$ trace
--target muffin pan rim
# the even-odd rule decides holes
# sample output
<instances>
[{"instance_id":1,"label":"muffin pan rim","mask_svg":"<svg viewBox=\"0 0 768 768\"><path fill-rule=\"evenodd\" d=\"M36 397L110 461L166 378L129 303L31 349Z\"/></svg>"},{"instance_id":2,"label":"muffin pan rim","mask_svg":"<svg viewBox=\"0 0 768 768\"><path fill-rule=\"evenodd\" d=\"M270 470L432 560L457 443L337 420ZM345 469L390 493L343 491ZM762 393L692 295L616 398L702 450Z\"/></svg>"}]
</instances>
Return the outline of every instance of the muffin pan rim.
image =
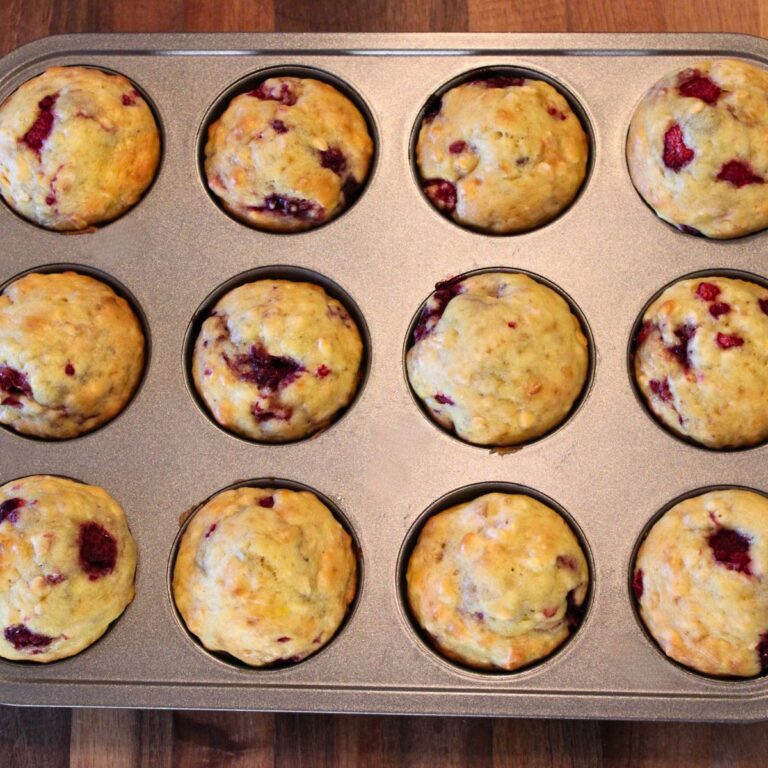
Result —
<instances>
[{"instance_id":1,"label":"muffin pan rim","mask_svg":"<svg viewBox=\"0 0 768 768\"><path fill-rule=\"evenodd\" d=\"M105 267L127 285L138 286L137 274L154 286L142 304L152 326L155 354L141 410L79 445L24 445L6 459L5 474L59 473L91 478L123 502L146 565L137 585L137 615L126 617L120 644L111 636L88 657L74 657L66 668L2 671L3 700L16 703L591 717L753 720L768 717L765 682L727 683L690 679L643 645L625 610L611 611L626 602L626 539L647 516L681 488L679 476L691 471L697 485L706 463L710 482L725 479L744 485L749 462L718 455L703 463L701 452L684 445L670 446L639 415L626 381L625 341L638 305L651 292L649 282L624 253L625 244L642 235L690 272L715 248L650 225L620 171L623 147L615 116L631 110L609 76L593 88L593 73L629 72L622 86L629 90L692 58L728 55L768 62L768 45L761 39L734 35L189 35L84 35L43 40L15 52L0 63L0 92L41 64L109 60L134 81L145 83L164 112L175 117L168 126L164 174L158 177L151 211L142 206L89 238L56 238L59 259ZM155 631L170 626L153 605L165 575L156 573L178 512L211 489L254 474L296 478L328 493L355 518L367 544L368 599L359 606L358 622L311 665L299 665L275 683L243 681L234 671L208 671L169 637L167 643L144 642L139 619L158 622ZM596 587L590 624L556 666L513 681L476 683L426 664L393 617L391 549L400 544L408 522L445 488L487 481L490 477L527 485L579 512L579 522L596 555ZM549 439L504 458L468 451L414 416L404 382L393 372L411 309L424 294L425 281L397 271L427 252L438 276L504 262L550 276L576 297L593 330L598 354L594 388L582 414L587 425L572 422ZM354 414L326 435L324 446L306 441L277 452L214 436L187 397L167 398L185 387L179 357L184 328L206 285L264 262L274 260L325 273L361 301L376 350L366 391ZM308 61L340 72L372 105L382 135L377 175L360 201L331 228L322 227L299 238L274 238L206 215L211 202L197 184L194 137L186 126L198 125L206 105L206 86L180 96L171 91L171 78L195 66L218 88L253 70L254 64ZM438 221L409 177L408 130L434 78L438 82L487 60L566 74L572 90L595 118L596 161L590 183L568 215L522 238L485 238ZM55 244L46 231L26 232L6 215L11 271L30 262L24 251ZM117 452L120 472L101 458L121 444L129 447L136 430L172 450L153 457ZM724 253L754 271L756 243L752 237ZM185 222L202 216L190 235L176 224L180 185L186 185ZM602 239L588 244L589 214L602 224ZM619 508L609 492L608 476L627 490ZM604 654L605 681L590 673L595 653ZM611 434L615 424L605 406L625 413L620 433ZM396 651L398 663L383 668L378 653ZM624 466L603 446L619 440ZM640 496L632 484L638 476L653 478ZM371 291L380 282L399 289L384 296ZM677 476L653 457L656 450L669 458ZM207 260L227 264L214 280ZM615 552L606 551L606 529L615 535ZM409 463L398 464L398 452L407 443ZM598 206L607 201L616 215L608 218ZM300 471L287 472L288 454Z\"/></svg>"}]
</instances>

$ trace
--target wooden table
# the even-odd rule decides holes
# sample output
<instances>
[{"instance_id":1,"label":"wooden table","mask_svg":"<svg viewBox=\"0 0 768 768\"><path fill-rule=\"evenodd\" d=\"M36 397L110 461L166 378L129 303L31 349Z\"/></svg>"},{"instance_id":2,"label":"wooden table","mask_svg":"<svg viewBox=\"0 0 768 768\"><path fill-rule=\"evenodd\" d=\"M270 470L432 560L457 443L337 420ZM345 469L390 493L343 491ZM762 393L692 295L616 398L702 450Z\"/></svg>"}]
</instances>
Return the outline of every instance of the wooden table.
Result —
<instances>
[{"instance_id":1,"label":"wooden table","mask_svg":"<svg viewBox=\"0 0 768 768\"><path fill-rule=\"evenodd\" d=\"M0 767L18 768L165 766L236 766L286 768L423 766L431 768L498 768L505 766L574 768L687 767L756 768L768 764L768 725L741 726L375 717L188 712L28 709L0 708ZM372 0L357 2L339 0L161 0L0 0L0 55L40 36L64 32L285 31L710 31L744 32L768 37L768 0L755 0L443 0Z\"/></svg>"}]
</instances>

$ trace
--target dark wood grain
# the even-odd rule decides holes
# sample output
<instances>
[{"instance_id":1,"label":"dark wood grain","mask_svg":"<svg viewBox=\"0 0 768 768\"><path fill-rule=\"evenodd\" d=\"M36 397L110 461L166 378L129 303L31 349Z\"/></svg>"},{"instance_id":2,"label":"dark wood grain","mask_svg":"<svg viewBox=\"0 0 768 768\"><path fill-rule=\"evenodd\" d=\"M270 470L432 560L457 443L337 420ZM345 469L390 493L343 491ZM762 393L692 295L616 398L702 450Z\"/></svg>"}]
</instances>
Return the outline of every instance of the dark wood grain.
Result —
<instances>
[{"instance_id":1,"label":"dark wood grain","mask_svg":"<svg viewBox=\"0 0 768 768\"><path fill-rule=\"evenodd\" d=\"M369 717L240 713L24 709L0 707L0 766L12 768L74 768L138 766L142 768L199 768L226 765L253 768L455 768L764 768L768 763L768 726L745 726ZM374 0L344 3L339 0L135 0L0 0L0 55L32 39L55 33L109 31L724 31L768 35L768 2L764 0L547 0Z\"/></svg>"}]
</instances>

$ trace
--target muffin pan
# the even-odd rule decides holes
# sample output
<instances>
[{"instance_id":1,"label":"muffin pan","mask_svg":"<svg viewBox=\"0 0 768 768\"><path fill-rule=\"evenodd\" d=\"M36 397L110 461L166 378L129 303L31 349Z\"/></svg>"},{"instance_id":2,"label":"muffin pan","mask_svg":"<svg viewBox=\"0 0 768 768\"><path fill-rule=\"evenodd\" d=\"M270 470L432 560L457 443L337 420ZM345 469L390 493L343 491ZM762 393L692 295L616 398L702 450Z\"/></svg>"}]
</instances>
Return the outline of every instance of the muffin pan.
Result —
<instances>
[{"instance_id":1,"label":"muffin pan","mask_svg":"<svg viewBox=\"0 0 768 768\"><path fill-rule=\"evenodd\" d=\"M87 436L62 442L31 440L6 430L0 431L0 482L37 472L73 476L105 488L123 507L140 551L135 600L104 638L76 657L47 665L0 662L0 701L11 704L747 721L768 718L768 677L728 681L700 676L663 658L637 621L628 577L637 542L652 518L674 498L706 486L728 484L768 491L767 446L741 451L707 451L676 439L647 417L627 376L629 341L636 318L659 287L694 271L742 270L766 277L768 233L719 242L684 235L655 217L635 192L626 170L625 143L629 120L644 91L666 73L716 55L746 58L768 67L768 41L735 35L88 35L51 38L23 47L0 61L0 100L48 66L84 64L118 71L135 81L155 106L164 139L163 159L154 185L135 209L93 232L71 237L37 228L2 206L2 283L29 270L62 263L105 274L134 295L146 318L153 349L138 394L119 418ZM170 596L169 567L181 518L218 490L241 481L280 483L273 478L306 485L327 496L357 538L364 575L354 610L333 643L301 663L268 670L247 669L213 657L192 641L180 625ZM594 581L583 622L568 644L543 662L518 673L472 672L441 659L413 630L401 594L402 558L424 513L446 495L480 483L483 489L502 483L524 486L562 505L585 542ZM592 381L578 409L559 429L519 450L496 452L459 442L423 417L408 388L402 353L414 313L438 280L485 267L527 270L557 285L582 311L593 341ZM360 311L368 339L367 373L356 400L331 428L309 440L279 446L237 439L213 425L189 390L185 343L197 309L224 284L248 270L295 268L343 291ZM592 169L577 200L554 223L517 236L489 236L458 227L434 210L415 182L411 153L413 129L431 95L472 69L506 65L539 73L573 97L591 134ZM299 234L275 235L251 229L230 218L212 200L199 173L199 159L206 121L234 84L273 68L309 67L345 84L367 105L377 146L371 177L356 204L327 226Z\"/></svg>"}]
</instances>

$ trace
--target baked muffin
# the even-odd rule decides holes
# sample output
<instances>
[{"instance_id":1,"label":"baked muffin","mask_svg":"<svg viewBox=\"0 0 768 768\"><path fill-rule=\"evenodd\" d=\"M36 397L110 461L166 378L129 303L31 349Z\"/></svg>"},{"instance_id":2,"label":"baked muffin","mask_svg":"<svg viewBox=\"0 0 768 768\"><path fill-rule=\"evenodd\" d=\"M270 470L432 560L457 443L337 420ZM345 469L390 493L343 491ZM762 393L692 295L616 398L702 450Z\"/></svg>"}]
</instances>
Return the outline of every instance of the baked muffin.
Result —
<instances>
[{"instance_id":1,"label":"baked muffin","mask_svg":"<svg viewBox=\"0 0 768 768\"><path fill-rule=\"evenodd\" d=\"M275 77L264 81L255 90L235 97L218 120L210 126L205 151L205 170L209 187L229 212L244 223L260 229L282 232L306 230L331 220L350 204L367 178L373 152L373 144L364 117L353 103L332 86L311 78Z\"/></svg>"},{"instance_id":2,"label":"baked muffin","mask_svg":"<svg viewBox=\"0 0 768 768\"><path fill-rule=\"evenodd\" d=\"M664 291L646 310L636 342L634 361L636 381L651 411L670 431L711 448L747 447L768 439L768 289L755 283L723 277L705 277L679 281Z\"/></svg>"},{"instance_id":3,"label":"baked muffin","mask_svg":"<svg viewBox=\"0 0 768 768\"><path fill-rule=\"evenodd\" d=\"M656 522L639 548L635 564L633 587L641 617L650 633L666 654L674 660L705 674L749 677L768 670L768 592L765 588L765 578L768 571L768 500L759 493L730 489L709 492L683 501L675 505Z\"/></svg>"},{"instance_id":4,"label":"baked muffin","mask_svg":"<svg viewBox=\"0 0 768 768\"><path fill-rule=\"evenodd\" d=\"M521 273L483 273L439 283L427 302L415 328L413 346L408 350L406 359L408 378L414 391L437 422L466 441L480 445L511 445L533 440L560 424L567 416L584 387L588 369L588 345L579 322L564 299L553 290Z\"/></svg>"},{"instance_id":5,"label":"baked muffin","mask_svg":"<svg viewBox=\"0 0 768 768\"><path fill-rule=\"evenodd\" d=\"M0 647L0 657L13 660L48 662L74 655L95 642L122 613L134 597L134 577L137 556L135 543L127 526L123 510L103 489L59 477L36 475L12 481L0 487Z\"/></svg>"},{"instance_id":6,"label":"baked muffin","mask_svg":"<svg viewBox=\"0 0 768 768\"><path fill-rule=\"evenodd\" d=\"M154 179L160 156L160 136L152 111L130 81L123 76L88 67L53 67L22 85L0 105L0 194L15 211L39 225L54 230L78 230L116 218L134 205Z\"/></svg>"},{"instance_id":7,"label":"baked muffin","mask_svg":"<svg viewBox=\"0 0 768 768\"><path fill-rule=\"evenodd\" d=\"M445 656L475 668L517 669L544 658L561 645L578 622L589 584L589 568L576 536L558 513L527 495L490 493L431 516L424 526L409 560L406 577L408 601L415 619Z\"/></svg>"},{"instance_id":8,"label":"baked muffin","mask_svg":"<svg viewBox=\"0 0 768 768\"><path fill-rule=\"evenodd\" d=\"M684 231L713 238L733 238L768 228L768 71L743 61L718 60L703 62L668 76L656 83L644 97L633 116L628 134L627 155L630 174L639 193L661 218Z\"/></svg>"},{"instance_id":9,"label":"baked muffin","mask_svg":"<svg viewBox=\"0 0 768 768\"><path fill-rule=\"evenodd\" d=\"M283 661L300 661L325 646L338 630L356 593L356 560L350 536L314 494L283 489L243 487L218 493L194 515L182 537L173 571L173 591L176 605L186 625L208 650L226 653L251 666L264 666Z\"/></svg>"},{"instance_id":10,"label":"baked muffin","mask_svg":"<svg viewBox=\"0 0 768 768\"><path fill-rule=\"evenodd\" d=\"M71 272L48 274L29 274L11 283L0 296L0 422L23 434L58 439L74 437L94 429L117 415L129 401L140 379L144 362L144 338L140 323L126 300L116 295L109 286L91 277Z\"/></svg>"},{"instance_id":11,"label":"baked muffin","mask_svg":"<svg viewBox=\"0 0 768 768\"><path fill-rule=\"evenodd\" d=\"M192 372L196 389L219 424L246 437L260 441L277 442L299 439L326 427L340 410L350 403L359 385L363 346L358 328L342 304L317 285L283 280L259 280L236 288L225 295L202 325L193 353Z\"/></svg>"},{"instance_id":12,"label":"baked muffin","mask_svg":"<svg viewBox=\"0 0 768 768\"><path fill-rule=\"evenodd\" d=\"M532 229L553 220L572 202L584 181L589 153L589 143L583 127L566 100L556 89L543 81L517 77L492 77L462 84L447 91L424 117L416 146L416 160L424 192L437 209L459 224L498 234L509 234Z\"/></svg>"}]
</instances>

